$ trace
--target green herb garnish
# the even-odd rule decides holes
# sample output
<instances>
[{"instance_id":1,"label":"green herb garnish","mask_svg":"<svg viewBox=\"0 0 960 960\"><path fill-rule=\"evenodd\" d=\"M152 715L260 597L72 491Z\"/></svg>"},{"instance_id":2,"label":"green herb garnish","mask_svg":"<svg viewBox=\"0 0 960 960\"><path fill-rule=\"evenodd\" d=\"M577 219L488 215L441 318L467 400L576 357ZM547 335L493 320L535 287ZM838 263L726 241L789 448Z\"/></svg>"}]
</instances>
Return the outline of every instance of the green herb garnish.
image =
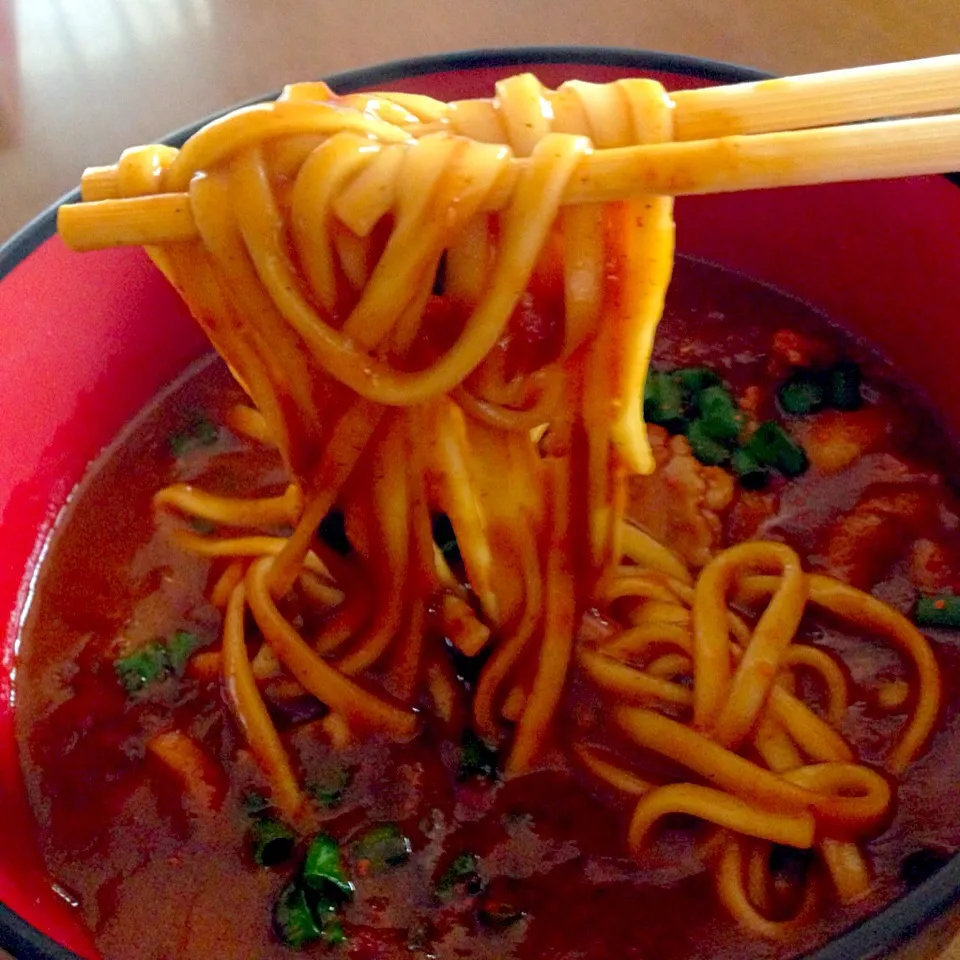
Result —
<instances>
[{"instance_id":1,"label":"green herb garnish","mask_svg":"<svg viewBox=\"0 0 960 960\"><path fill-rule=\"evenodd\" d=\"M322 940L329 946L335 946L340 944L346 942L347 938L341 922L339 918L334 918L324 925L321 934Z\"/></svg>"},{"instance_id":2,"label":"green herb garnish","mask_svg":"<svg viewBox=\"0 0 960 960\"><path fill-rule=\"evenodd\" d=\"M249 791L241 797L241 807L252 821L249 833L251 852L254 862L263 867L274 867L286 862L293 854L296 842L296 834L289 826L276 816L268 798L257 791Z\"/></svg>"},{"instance_id":3,"label":"green herb garnish","mask_svg":"<svg viewBox=\"0 0 960 960\"><path fill-rule=\"evenodd\" d=\"M321 938L321 928L307 899L306 891L294 880L281 893L275 905L273 919L276 932L283 943L294 948L300 948Z\"/></svg>"},{"instance_id":4,"label":"green herb garnish","mask_svg":"<svg viewBox=\"0 0 960 960\"><path fill-rule=\"evenodd\" d=\"M803 448L792 439L779 424L772 421L766 421L759 426L743 448L762 466L774 468L787 477L797 477L807 469L808 461Z\"/></svg>"},{"instance_id":5,"label":"green herb garnish","mask_svg":"<svg viewBox=\"0 0 960 960\"><path fill-rule=\"evenodd\" d=\"M685 367L674 370L670 376L678 383L684 393L686 402L695 405L701 392L709 388L722 385L722 380L716 372L706 367Z\"/></svg>"},{"instance_id":6,"label":"green herb garnish","mask_svg":"<svg viewBox=\"0 0 960 960\"><path fill-rule=\"evenodd\" d=\"M915 610L914 619L918 627L960 629L960 597L951 595L927 596L919 598Z\"/></svg>"},{"instance_id":7,"label":"green herb garnish","mask_svg":"<svg viewBox=\"0 0 960 960\"><path fill-rule=\"evenodd\" d=\"M483 885L478 871L479 861L477 856L468 852L464 852L455 857L437 882L435 888L435 895L441 901L451 899L459 888L471 894L478 893Z\"/></svg>"},{"instance_id":8,"label":"green herb garnish","mask_svg":"<svg viewBox=\"0 0 960 960\"><path fill-rule=\"evenodd\" d=\"M296 839L294 832L283 822L272 817L261 817L255 821L251 828L251 842L253 859L259 866L270 867L277 866L287 861L293 853Z\"/></svg>"},{"instance_id":9,"label":"green herb garnish","mask_svg":"<svg viewBox=\"0 0 960 960\"><path fill-rule=\"evenodd\" d=\"M179 458L196 448L202 446L211 446L216 443L219 437L219 430L216 425L200 412L194 412L189 417L185 426L170 436L169 445L174 456Z\"/></svg>"},{"instance_id":10,"label":"green herb garnish","mask_svg":"<svg viewBox=\"0 0 960 960\"><path fill-rule=\"evenodd\" d=\"M198 636L188 631L178 630L166 641L156 640L115 661L114 669L120 683L128 694L133 695L154 684L159 683L169 678L182 676L190 658L203 643Z\"/></svg>"},{"instance_id":11,"label":"green herb garnish","mask_svg":"<svg viewBox=\"0 0 960 960\"><path fill-rule=\"evenodd\" d=\"M862 375L859 366L851 360L842 360L828 368L819 370L811 369L797 370L778 390L777 396L781 407L787 414L803 416L827 407L842 411L850 411L858 409L862 403L861 392Z\"/></svg>"},{"instance_id":12,"label":"green herb garnish","mask_svg":"<svg viewBox=\"0 0 960 960\"><path fill-rule=\"evenodd\" d=\"M165 679L169 672L169 662L165 645L159 641L154 641L126 656L117 659L113 665L119 681L128 694L133 694L150 685Z\"/></svg>"},{"instance_id":13,"label":"green herb garnish","mask_svg":"<svg viewBox=\"0 0 960 960\"><path fill-rule=\"evenodd\" d=\"M325 779L312 781L307 788L310 795L322 806L327 809L335 809L343 802L344 794L353 778L350 771L344 768L336 768Z\"/></svg>"},{"instance_id":14,"label":"green herb garnish","mask_svg":"<svg viewBox=\"0 0 960 960\"><path fill-rule=\"evenodd\" d=\"M662 426L672 433L686 436L692 453L700 463L710 466L728 466L746 489L760 489L767 483L774 469L788 477L797 476L807 468L806 453L777 423L771 422L760 425L751 438L744 438L747 418L730 391L716 372L704 367L687 367L666 371L649 370L644 390L644 416L648 422ZM807 411L823 403L826 389L822 375L800 371L780 389L780 404L787 413Z\"/></svg>"},{"instance_id":15,"label":"green herb garnish","mask_svg":"<svg viewBox=\"0 0 960 960\"><path fill-rule=\"evenodd\" d=\"M777 395L780 406L784 412L793 415L805 415L821 409L826 401L827 393L823 376L811 371L802 370L795 373L778 389Z\"/></svg>"},{"instance_id":16,"label":"green herb garnish","mask_svg":"<svg viewBox=\"0 0 960 960\"><path fill-rule=\"evenodd\" d=\"M459 780L466 780L472 777L480 777L495 781L498 775L498 753L481 738L468 726L462 733L460 756L457 775Z\"/></svg>"},{"instance_id":17,"label":"green herb garnish","mask_svg":"<svg viewBox=\"0 0 960 960\"><path fill-rule=\"evenodd\" d=\"M834 365L829 372L828 379L828 402L836 409L842 411L850 411L858 409L862 403L861 392L861 372L858 365L848 360L843 360Z\"/></svg>"},{"instance_id":18,"label":"green herb garnish","mask_svg":"<svg viewBox=\"0 0 960 960\"><path fill-rule=\"evenodd\" d=\"M371 873L382 873L391 867L400 866L409 860L412 849L411 841L402 832L397 824L381 824L370 829L359 838L354 847L354 856L359 861L366 861Z\"/></svg>"},{"instance_id":19,"label":"green herb garnish","mask_svg":"<svg viewBox=\"0 0 960 960\"><path fill-rule=\"evenodd\" d=\"M693 454L703 465L718 466L726 463L730 458L730 450L725 445L708 434L703 420L699 419L694 421L689 425L686 436Z\"/></svg>"},{"instance_id":20,"label":"green herb garnish","mask_svg":"<svg viewBox=\"0 0 960 960\"><path fill-rule=\"evenodd\" d=\"M741 448L733 453L731 459L731 467L743 487L749 490L758 490L763 488L770 479L770 470L758 463L756 459L747 449Z\"/></svg>"},{"instance_id":21,"label":"green herb garnish","mask_svg":"<svg viewBox=\"0 0 960 960\"><path fill-rule=\"evenodd\" d=\"M341 907L353 896L354 888L345 873L339 846L333 838L320 833L311 843L302 867L279 896L274 908L274 927L282 942L289 946L298 948L321 939L330 947L342 943L347 939L342 924Z\"/></svg>"},{"instance_id":22,"label":"green herb garnish","mask_svg":"<svg viewBox=\"0 0 960 960\"><path fill-rule=\"evenodd\" d=\"M352 896L354 887L346 875L339 846L334 838L320 833L310 844L302 871L302 880L307 888L336 902Z\"/></svg>"},{"instance_id":23,"label":"green herb garnish","mask_svg":"<svg viewBox=\"0 0 960 960\"><path fill-rule=\"evenodd\" d=\"M659 425L673 432L681 432L684 425L684 392L681 386L671 374L651 369L647 374L643 397L644 417L647 422Z\"/></svg>"},{"instance_id":24,"label":"green herb garnish","mask_svg":"<svg viewBox=\"0 0 960 960\"><path fill-rule=\"evenodd\" d=\"M176 630L167 643L167 651L170 667L174 674L180 676L186 668L190 658L203 643L198 636L188 631Z\"/></svg>"},{"instance_id":25,"label":"green herb garnish","mask_svg":"<svg viewBox=\"0 0 960 960\"><path fill-rule=\"evenodd\" d=\"M705 434L712 439L727 443L736 441L743 429L746 419L727 389L722 386L712 386L703 390L699 395L699 421Z\"/></svg>"}]
</instances>

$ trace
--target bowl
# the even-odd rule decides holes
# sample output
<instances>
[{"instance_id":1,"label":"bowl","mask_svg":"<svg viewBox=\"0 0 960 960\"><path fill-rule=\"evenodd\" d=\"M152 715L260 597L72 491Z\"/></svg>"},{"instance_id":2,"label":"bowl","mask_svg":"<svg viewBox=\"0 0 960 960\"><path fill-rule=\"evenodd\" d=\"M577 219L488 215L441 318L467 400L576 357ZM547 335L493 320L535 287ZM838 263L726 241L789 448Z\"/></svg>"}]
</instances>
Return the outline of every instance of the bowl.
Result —
<instances>
[{"instance_id":1,"label":"bowl","mask_svg":"<svg viewBox=\"0 0 960 960\"><path fill-rule=\"evenodd\" d=\"M68 906L50 887L31 839L31 817L23 792L14 732L15 690L19 628L51 530L89 463L150 398L209 347L174 292L139 249L121 249L81 255L70 252L55 235L55 206L37 218L0 249L0 412L0 616L7 625L0 647L0 945L19 957L49 960L97 956L92 941ZM960 431L960 379L947 359L960 355L956 305L960 296L960 179L924 177L898 181L812 187L680 200L677 207L678 251L771 284L816 306L893 359L906 379L922 387L948 430ZM334 90L401 89L447 99L489 95L496 79L529 69L550 87L574 77L601 83L636 75L653 76L670 89L762 79L758 71L688 57L606 48L556 47L464 52L395 62L328 78ZM910 936L960 894L959 856L911 892L815 953L817 960L873 957ZM168 136L165 142L178 146L206 120ZM111 162L112 157L87 157L89 163Z\"/></svg>"}]
</instances>

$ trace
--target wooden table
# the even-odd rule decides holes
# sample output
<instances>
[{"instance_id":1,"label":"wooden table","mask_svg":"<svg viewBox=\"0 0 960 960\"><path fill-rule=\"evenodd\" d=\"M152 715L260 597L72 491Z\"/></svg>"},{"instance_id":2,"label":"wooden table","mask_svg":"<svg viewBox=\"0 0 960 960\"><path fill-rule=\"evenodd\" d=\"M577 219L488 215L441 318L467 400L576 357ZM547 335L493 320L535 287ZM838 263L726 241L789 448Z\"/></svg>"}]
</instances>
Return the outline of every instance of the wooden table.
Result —
<instances>
[{"instance_id":1,"label":"wooden table","mask_svg":"<svg viewBox=\"0 0 960 960\"><path fill-rule=\"evenodd\" d=\"M296 79L307 78L395 58L472 47L538 44L602 44L674 51L747 64L784 74L960 51L960 2L953 0L597 0L481 0L269 0L0 0L0 241L75 184L85 164L112 162L124 146L149 140L205 114ZM897 955L898 960L960 960L960 911L933 925Z\"/></svg>"}]
</instances>

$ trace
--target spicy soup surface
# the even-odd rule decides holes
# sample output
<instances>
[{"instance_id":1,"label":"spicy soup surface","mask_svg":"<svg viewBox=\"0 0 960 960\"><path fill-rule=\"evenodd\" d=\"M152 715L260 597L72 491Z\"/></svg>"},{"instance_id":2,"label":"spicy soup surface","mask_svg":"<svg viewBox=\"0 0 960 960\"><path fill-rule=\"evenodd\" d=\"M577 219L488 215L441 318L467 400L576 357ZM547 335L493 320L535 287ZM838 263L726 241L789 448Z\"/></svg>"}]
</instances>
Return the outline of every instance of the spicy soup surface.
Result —
<instances>
[{"instance_id":1,"label":"spicy soup surface","mask_svg":"<svg viewBox=\"0 0 960 960\"><path fill-rule=\"evenodd\" d=\"M122 653L180 633L202 648L218 639L222 615L203 598L221 566L181 552L158 524L150 498L163 485L180 480L233 496L282 493L286 480L276 455L230 433L223 425L227 408L243 398L221 362L202 365L156 402L96 465L74 496L46 555L23 634L17 684L17 718L24 774L51 883L76 902L104 957L122 959L291 957L274 930L274 906L303 857L303 839L267 865L256 862L253 845L265 786L221 697L217 680L196 676L189 667L146 697L128 695L114 666ZM323 831L339 843L356 893L343 910L342 943L306 945L301 952L374 960L381 957L543 958L780 956L805 952L885 904L942 864L960 844L954 800L960 780L960 732L955 701L960 658L952 631L928 631L944 678L946 707L934 740L901 780L894 820L867 847L875 878L870 896L846 907L828 901L786 945L751 938L717 905L694 823L668 823L639 863L627 858L624 841L631 807L553 752L538 771L503 782L484 747L463 740L461 728L430 720L411 744L370 742L335 751L317 732L317 705L266 687L264 693L305 782L322 809ZM716 497L696 484L700 469L684 442L653 426L659 473L633 485L631 512L647 529L689 559L752 537L781 540L797 549L806 566L855 583L909 615L918 595L955 590L960 573L960 506L952 490L955 453L934 418L884 364L808 308L766 288L708 266L680 260L654 350L656 368L710 367L752 415L776 418L803 447L811 465L800 475L752 491L733 479ZM903 677L903 666L891 649L808 616L801 638L841 654L852 675L854 702L843 731L866 762L878 761L904 716L881 705L879 690ZM841 359L858 364L863 380L860 408L787 416L775 396L797 366ZM169 729L187 732L209 760L190 786L173 774L145 744ZM596 707L583 685L570 683L571 714ZM466 706L472 665L456 659ZM369 837L391 840L386 855Z\"/></svg>"}]
</instances>

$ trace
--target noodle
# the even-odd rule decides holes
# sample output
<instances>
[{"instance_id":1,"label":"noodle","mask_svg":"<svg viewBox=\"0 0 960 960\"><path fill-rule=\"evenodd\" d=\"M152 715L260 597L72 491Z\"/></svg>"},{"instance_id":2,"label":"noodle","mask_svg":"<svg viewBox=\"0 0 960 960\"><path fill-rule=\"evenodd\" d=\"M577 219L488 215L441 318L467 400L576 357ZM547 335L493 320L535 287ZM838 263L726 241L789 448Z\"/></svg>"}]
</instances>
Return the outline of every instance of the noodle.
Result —
<instances>
[{"instance_id":1,"label":"noodle","mask_svg":"<svg viewBox=\"0 0 960 960\"><path fill-rule=\"evenodd\" d=\"M488 742L509 741L507 776L530 770L554 744L591 776L633 804L626 847L639 858L661 818L680 813L711 824L710 859L719 898L747 930L778 938L810 919L822 890L810 870L791 919L772 915L771 843L812 850L841 901L860 898L872 882L861 846L890 816L894 790L887 778L859 761L841 731L852 695L845 669L832 654L796 639L805 613L815 607L892 644L912 665L908 700L915 705L886 759L888 773L900 775L931 735L942 697L938 667L924 636L884 603L836 580L807 572L786 544L749 541L719 552L696 574L675 551L626 518L627 481L655 468L640 401L674 257L672 199L659 196L561 206L583 158L598 150L673 139L672 105L659 83L637 79L602 85L569 82L550 92L529 74L498 82L494 100L451 103L394 93L336 97L323 83L289 85L277 102L244 108L201 129L178 150L156 146L125 151L117 167L87 172L81 208L61 212L61 232L79 249L149 240L148 252L178 290L249 398L226 415L231 430L280 453L290 484L280 496L233 498L174 483L155 494L159 511L231 527L228 536L171 530L183 550L218 562L208 599L224 613L221 648L198 655L198 676L220 668L228 701L282 813L295 822L309 805L258 685L268 677L324 704L320 729L335 748L367 735L406 740L418 733L424 708L452 726L465 720ZM468 708L441 639L482 664ZM325 553L316 532L332 509L341 512L350 551L341 559ZM593 718L564 716L564 694L574 677L604 706ZM812 671L826 697L823 717L798 697L794 673ZM531 347L521 324L529 303L553 323ZM435 544L431 522L442 513L453 527L454 544ZM177 752L184 778L197 758ZM644 768L655 756L674 774ZM512 157L529 158L517 174Z\"/></svg>"},{"instance_id":2,"label":"noodle","mask_svg":"<svg viewBox=\"0 0 960 960\"><path fill-rule=\"evenodd\" d=\"M245 604L244 586L240 584L232 591L224 620L222 666L226 694L253 753L270 778L275 800L286 816L293 820L298 817L303 803L303 797L283 746L257 687L247 653L243 632L243 620Z\"/></svg>"},{"instance_id":3,"label":"noodle","mask_svg":"<svg viewBox=\"0 0 960 960\"><path fill-rule=\"evenodd\" d=\"M638 803L631 821L628 844L635 854L641 853L646 838L656 820L667 815L680 813L700 817L747 835L763 838L790 846L804 848L812 846L815 822L810 813L801 811L774 813L761 809L727 793L694 784L670 784L648 792Z\"/></svg>"}]
</instances>

